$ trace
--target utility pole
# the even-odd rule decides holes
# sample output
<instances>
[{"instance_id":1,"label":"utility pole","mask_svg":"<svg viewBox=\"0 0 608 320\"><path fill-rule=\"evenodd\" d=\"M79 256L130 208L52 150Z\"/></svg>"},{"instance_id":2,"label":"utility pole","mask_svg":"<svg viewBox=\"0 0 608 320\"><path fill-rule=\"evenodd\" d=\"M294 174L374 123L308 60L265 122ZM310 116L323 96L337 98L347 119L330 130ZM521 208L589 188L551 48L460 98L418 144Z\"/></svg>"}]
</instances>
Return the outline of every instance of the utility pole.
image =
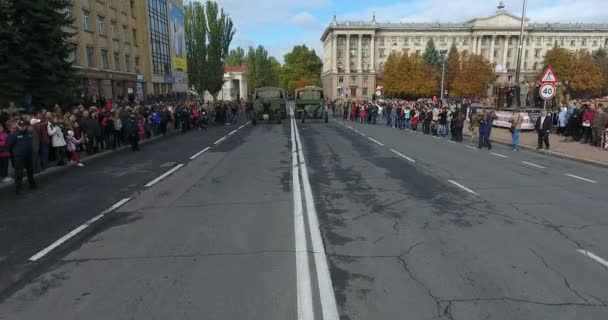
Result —
<instances>
[{"instance_id":1,"label":"utility pole","mask_svg":"<svg viewBox=\"0 0 608 320\"><path fill-rule=\"evenodd\" d=\"M445 52L446 54L447 50L440 50L440 54L442 55L442 71L441 84L441 88L440 99L443 100L444 96L444 85L445 67Z\"/></svg>"},{"instance_id":2,"label":"utility pole","mask_svg":"<svg viewBox=\"0 0 608 320\"><path fill-rule=\"evenodd\" d=\"M515 83L519 85L520 75L521 63L523 47L523 39L525 20L526 16L527 0L524 0L523 3L522 13L521 24L519 39L518 44L518 48L517 63L516 68Z\"/></svg>"}]
</instances>

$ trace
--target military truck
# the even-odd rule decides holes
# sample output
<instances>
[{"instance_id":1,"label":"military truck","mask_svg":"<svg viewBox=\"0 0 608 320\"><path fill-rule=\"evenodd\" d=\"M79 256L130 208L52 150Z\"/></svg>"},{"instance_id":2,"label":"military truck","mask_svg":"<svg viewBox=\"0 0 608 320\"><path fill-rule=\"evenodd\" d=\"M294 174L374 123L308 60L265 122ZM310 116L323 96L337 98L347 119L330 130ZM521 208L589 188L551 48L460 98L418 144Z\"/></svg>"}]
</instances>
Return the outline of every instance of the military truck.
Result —
<instances>
[{"instance_id":1,"label":"military truck","mask_svg":"<svg viewBox=\"0 0 608 320\"><path fill-rule=\"evenodd\" d=\"M252 98L253 102L253 115L251 115L253 125L256 125L258 120L263 120L274 121L280 125L282 119L286 117L286 92L283 88L273 87L255 88Z\"/></svg>"},{"instance_id":2,"label":"military truck","mask_svg":"<svg viewBox=\"0 0 608 320\"><path fill-rule=\"evenodd\" d=\"M324 105L323 89L318 87L311 86L295 89L295 98L296 116L300 118L303 124L306 119L323 119L326 124L328 121L328 113Z\"/></svg>"}]
</instances>

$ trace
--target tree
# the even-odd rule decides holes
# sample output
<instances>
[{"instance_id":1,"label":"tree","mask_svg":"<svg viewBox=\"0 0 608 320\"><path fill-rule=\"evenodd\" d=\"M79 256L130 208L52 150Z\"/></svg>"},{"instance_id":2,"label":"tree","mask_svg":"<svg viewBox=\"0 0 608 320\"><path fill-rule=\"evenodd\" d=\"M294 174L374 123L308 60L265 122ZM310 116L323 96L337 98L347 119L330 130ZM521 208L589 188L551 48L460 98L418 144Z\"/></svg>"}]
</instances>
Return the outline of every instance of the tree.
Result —
<instances>
[{"instance_id":1,"label":"tree","mask_svg":"<svg viewBox=\"0 0 608 320\"><path fill-rule=\"evenodd\" d=\"M75 99L75 93L79 79L70 59L70 55L73 47L68 41L73 34L67 31L74 20L65 14L65 10L71 2L66 0L5 0L0 2L0 94L5 103L8 100L23 100L24 104L37 106L44 105L49 106L71 102Z\"/></svg>"},{"instance_id":2,"label":"tree","mask_svg":"<svg viewBox=\"0 0 608 320\"><path fill-rule=\"evenodd\" d=\"M223 78L224 72L225 61L228 56L230 44L234 36L235 32L231 18L225 13L223 9L219 9L217 2L207 1L206 6L206 15L208 44L207 45L206 88L214 98L221 89L224 82Z\"/></svg>"},{"instance_id":3,"label":"tree","mask_svg":"<svg viewBox=\"0 0 608 320\"><path fill-rule=\"evenodd\" d=\"M252 93L255 88L270 86L278 86L280 78L281 66L279 62L274 57L268 56L268 51L261 45L255 49L250 47L244 62L247 65L249 74L249 93Z\"/></svg>"},{"instance_id":4,"label":"tree","mask_svg":"<svg viewBox=\"0 0 608 320\"><path fill-rule=\"evenodd\" d=\"M461 60L462 67L455 76L452 86L452 97L483 98L487 96L487 88L495 79L495 75L490 63L480 55L465 55Z\"/></svg>"},{"instance_id":5,"label":"tree","mask_svg":"<svg viewBox=\"0 0 608 320\"><path fill-rule=\"evenodd\" d=\"M546 52L543 63L543 67L540 72L538 77L540 78L548 66L551 65L559 80L571 80L573 75L574 65L574 56L567 49L555 47Z\"/></svg>"},{"instance_id":6,"label":"tree","mask_svg":"<svg viewBox=\"0 0 608 320\"><path fill-rule=\"evenodd\" d=\"M385 94L389 96L399 96L402 92L399 83L400 76L399 72L399 68L400 54L391 53L385 62L381 77L380 76L379 82L383 87Z\"/></svg>"},{"instance_id":7,"label":"tree","mask_svg":"<svg viewBox=\"0 0 608 320\"><path fill-rule=\"evenodd\" d=\"M243 65L245 62L245 52L243 48L239 47L236 48L230 51L228 57L226 60L226 66L232 67L239 66Z\"/></svg>"},{"instance_id":8,"label":"tree","mask_svg":"<svg viewBox=\"0 0 608 320\"><path fill-rule=\"evenodd\" d=\"M461 57L457 50L456 52L451 55L448 60L446 67L445 79L446 87L451 94L453 88L454 79L457 77L461 70Z\"/></svg>"},{"instance_id":9,"label":"tree","mask_svg":"<svg viewBox=\"0 0 608 320\"><path fill-rule=\"evenodd\" d=\"M322 61L317 55L314 49L308 49L306 45L295 45L292 51L284 55L284 59L285 63L281 75L281 86L285 88L289 91L292 91L299 87L303 83L320 86L320 76L322 68Z\"/></svg>"},{"instance_id":10,"label":"tree","mask_svg":"<svg viewBox=\"0 0 608 320\"><path fill-rule=\"evenodd\" d=\"M604 95L608 94L608 51L604 48L600 48L599 50L594 53L593 57L598 65L603 79L603 85L601 94Z\"/></svg>"},{"instance_id":11,"label":"tree","mask_svg":"<svg viewBox=\"0 0 608 320\"><path fill-rule=\"evenodd\" d=\"M440 54L436 49L434 42L432 38L428 40L425 51L424 50L423 56L425 63L435 70L440 71L442 66L442 58Z\"/></svg>"},{"instance_id":12,"label":"tree","mask_svg":"<svg viewBox=\"0 0 608 320\"><path fill-rule=\"evenodd\" d=\"M414 55L410 56L406 54L396 53L391 53L385 63L384 70L380 82L383 86L386 94L390 96L395 96L413 98L427 97L436 92L438 84L437 76L426 63L423 57L419 55Z\"/></svg>"},{"instance_id":13,"label":"tree","mask_svg":"<svg viewBox=\"0 0 608 320\"><path fill-rule=\"evenodd\" d=\"M201 3L197 2L192 2L185 6L185 18L184 23L186 43L187 47L188 71L188 79L190 86L193 86L196 92L203 94L207 88L207 74L206 70L207 66L207 27L205 9Z\"/></svg>"},{"instance_id":14,"label":"tree","mask_svg":"<svg viewBox=\"0 0 608 320\"><path fill-rule=\"evenodd\" d=\"M572 73L570 87L574 96L583 97L590 97L595 95L599 95L604 84L604 80L599 66L590 54L586 51L581 50L574 54L574 68L572 69Z\"/></svg>"},{"instance_id":15,"label":"tree","mask_svg":"<svg viewBox=\"0 0 608 320\"><path fill-rule=\"evenodd\" d=\"M448 61L452 59L454 55L458 54L458 50L455 43L452 43L452 44L448 53L447 59Z\"/></svg>"}]
</instances>

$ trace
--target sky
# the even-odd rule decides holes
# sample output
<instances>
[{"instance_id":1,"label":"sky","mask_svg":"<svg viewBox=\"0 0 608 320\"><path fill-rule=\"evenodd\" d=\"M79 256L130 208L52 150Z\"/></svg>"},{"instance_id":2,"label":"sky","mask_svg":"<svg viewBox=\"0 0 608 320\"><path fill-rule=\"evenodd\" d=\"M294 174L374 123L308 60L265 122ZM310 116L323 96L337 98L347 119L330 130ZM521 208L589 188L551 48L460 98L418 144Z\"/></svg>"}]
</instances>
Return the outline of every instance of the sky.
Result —
<instances>
[{"instance_id":1,"label":"sky","mask_svg":"<svg viewBox=\"0 0 608 320\"><path fill-rule=\"evenodd\" d=\"M462 22L473 18L492 15L497 11L498 0L373 0L215 0L232 18L236 28L236 32L231 47L244 47L262 45L282 63L284 54L290 51L294 45L303 44L315 49L318 55L322 57L322 45L320 37L332 20L334 11L338 21L352 20L363 21L371 21L374 11L378 22ZM608 23L608 0L528 0L527 17L532 18L531 22L561 22ZM506 9L517 16L521 15L523 0L505 0Z\"/></svg>"}]
</instances>

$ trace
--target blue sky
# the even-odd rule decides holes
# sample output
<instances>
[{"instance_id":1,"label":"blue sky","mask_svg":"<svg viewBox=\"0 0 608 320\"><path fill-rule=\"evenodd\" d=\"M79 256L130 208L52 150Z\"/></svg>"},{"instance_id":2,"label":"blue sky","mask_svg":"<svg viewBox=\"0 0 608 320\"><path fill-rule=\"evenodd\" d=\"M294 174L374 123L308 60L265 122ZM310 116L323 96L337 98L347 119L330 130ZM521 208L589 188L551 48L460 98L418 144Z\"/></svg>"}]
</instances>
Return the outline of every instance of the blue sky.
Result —
<instances>
[{"instance_id":1,"label":"blue sky","mask_svg":"<svg viewBox=\"0 0 608 320\"><path fill-rule=\"evenodd\" d=\"M335 10L338 21L349 20L371 20L372 13L376 11L376 20L383 22L461 22L475 17L493 15L496 10L499 0L425 0L421 1L373 0L362 1L358 0L215 0L232 16L237 31L231 47L239 46L244 47L262 45L266 47L270 53L282 61L284 54L297 44L305 44L316 49L318 55L322 55L320 38L324 30L331 21ZM535 22L585 22L608 23L608 0L528 0L528 16ZM505 5L510 12L520 16L523 0L505 0Z\"/></svg>"}]
</instances>

